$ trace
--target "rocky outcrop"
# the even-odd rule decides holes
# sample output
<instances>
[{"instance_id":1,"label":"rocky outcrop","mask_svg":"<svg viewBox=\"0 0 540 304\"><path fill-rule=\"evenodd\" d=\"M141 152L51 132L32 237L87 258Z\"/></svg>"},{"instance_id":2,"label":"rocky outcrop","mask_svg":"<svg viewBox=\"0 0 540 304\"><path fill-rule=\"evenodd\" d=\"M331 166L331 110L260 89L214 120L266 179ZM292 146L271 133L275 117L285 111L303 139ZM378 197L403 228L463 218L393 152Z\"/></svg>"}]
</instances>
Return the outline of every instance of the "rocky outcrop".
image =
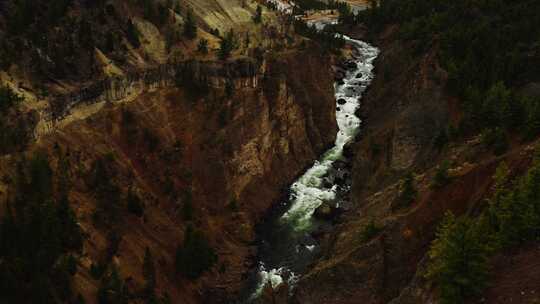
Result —
<instances>
[{"instance_id":1,"label":"rocky outcrop","mask_svg":"<svg viewBox=\"0 0 540 304\"><path fill-rule=\"evenodd\" d=\"M50 131L70 115L77 111L77 107L109 102L118 102L133 99L144 93L177 86L187 85L205 90L212 88L224 88L227 84L239 88L249 87L254 88L258 85L258 75L265 73L260 68L264 65L259 62L245 58L223 63L215 62L203 62L194 60L172 64L165 64L149 69L134 71L126 75L109 77L99 80L68 93L58 94L49 99L50 106L41 112L42 124L50 127L36 130L38 136Z\"/></svg>"},{"instance_id":2,"label":"rocky outcrop","mask_svg":"<svg viewBox=\"0 0 540 304\"><path fill-rule=\"evenodd\" d=\"M437 157L438 151L434 147L434 140L442 130L446 130L450 122L449 97L444 94L445 73L438 65L436 47L424 54L416 54L401 42L386 36L394 37L392 32L386 34L380 41L382 52L377 61L376 68L376 76L363 102L359 115L366 118L362 139L356 146L356 156L353 175L353 194L360 200L364 193L373 193L394 182L405 172L425 169L433 165L432 161Z\"/></svg>"}]
</instances>

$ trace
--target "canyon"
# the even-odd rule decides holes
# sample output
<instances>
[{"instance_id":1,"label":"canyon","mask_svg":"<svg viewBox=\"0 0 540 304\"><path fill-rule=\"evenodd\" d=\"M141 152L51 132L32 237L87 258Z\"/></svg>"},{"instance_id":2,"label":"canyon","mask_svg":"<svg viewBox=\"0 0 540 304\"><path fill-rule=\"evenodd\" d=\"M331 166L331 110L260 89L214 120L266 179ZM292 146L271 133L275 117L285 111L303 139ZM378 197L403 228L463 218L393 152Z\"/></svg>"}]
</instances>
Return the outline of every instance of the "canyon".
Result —
<instances>
[{"instance_id":1,"label":"canyon","mask_svg":"<svg viewBox=\"0 0 540 304\"><path fill-rule=\"evenodd\" d=\"M263 304L442 303L440 288L426 276L432 257L429 253L446 213L480 219L500 187L495 180L503 163L513 183L535 164L538 139L511 138L505 151L496 154L485 143L486 134L462 128L467 117L462 98L449 90L455 77L444 63L440 37L429 37L427 42L405 38L402 24L374 25L367 21L344 24L333 11L292 16L291 1L268 1L277 5L277 10L270 9L266 1L224 0L196 0L157 2L158 21L138 2L115 0L97 4L75 1L67 7L66 16L49 29L47 48L23 34L9 34L6 9L0 4L0 37L13 44L24 41L23 58L0 71L0 82L25 100L0 115L6 122L3 130L15 129L13 144L0 149L0 216L8 218L21 202L19 193L26 180L39 176L34 159L44 154L50 170L51 200L68 201L83 235L82 250L72 253L76 258L70 303L108 303L102 296L106 279L117 276L128 303L252 303ZM498 252L489 257L492 279L486 289L466 303L535 303L539 298L538 240ZM194 278L178 269L182 249L193 235L204 236L196 255L202 256L206 247L212 250L212 263ZM62 34L69 32L78 19L77 34L91 27L92 46L83 41L70 42L75 54L62 59L52 56ZM532 99L538 97L537 82L527 79L517 90ZM117 211L112 220L103 220L103 192L115 192L105 202ZM325 46L329 38L342 37L346 45L337 52ZM152 297L148 296L148 251L152 258L153 278ZM229 32L235 46L226 57L221 54ZM368 7L366 1L350 1L359 15ZM179 31L193 21L197 39ZM443 167L447 175L444 186L434 184ZM108 49L107 31L114 31L115 46ZM304 21L320 31L308 31L298 24ZM413 198L404 198L408 186L414 188ZM365 19L375 18L376 10L367 10ZM324 36L325 26L337 31Z\"/></svg>"}]
</instances>

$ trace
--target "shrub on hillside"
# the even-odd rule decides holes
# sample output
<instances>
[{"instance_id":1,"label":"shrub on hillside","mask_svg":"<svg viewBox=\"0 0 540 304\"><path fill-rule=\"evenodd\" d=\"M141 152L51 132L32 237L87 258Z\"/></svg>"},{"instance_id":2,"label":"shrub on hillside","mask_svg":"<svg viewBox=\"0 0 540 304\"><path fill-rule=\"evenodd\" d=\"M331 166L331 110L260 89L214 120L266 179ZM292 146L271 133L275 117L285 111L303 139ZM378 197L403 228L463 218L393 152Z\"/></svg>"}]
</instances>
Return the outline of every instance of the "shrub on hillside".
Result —
<instances>
[{"instance_id":1,"label":"shrub on hillside","mask_svg":"<svg viewBox=\"0 0 540 304\"><path fill-rule=\"evenodd\" d=\"M206 238L200 231L195 230L189 225L186 230L183 243L178 246L176 254L176 268L177 272L190 279L195 279L201 276L205 272L212 268L217 261L217 256L213 248L211 247Z\"/></svg>"}]
</instances>

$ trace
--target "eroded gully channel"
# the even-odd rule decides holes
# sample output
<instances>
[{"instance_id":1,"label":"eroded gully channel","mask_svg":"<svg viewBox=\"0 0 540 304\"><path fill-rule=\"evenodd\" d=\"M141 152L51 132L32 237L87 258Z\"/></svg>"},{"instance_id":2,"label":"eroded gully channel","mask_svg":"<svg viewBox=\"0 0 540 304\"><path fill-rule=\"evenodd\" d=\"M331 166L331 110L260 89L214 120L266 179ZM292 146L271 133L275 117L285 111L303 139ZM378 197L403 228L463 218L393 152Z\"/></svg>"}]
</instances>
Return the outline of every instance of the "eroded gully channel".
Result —
<instances>
[{"instance_id":1,"label":"eroded gully channel","mask_svg":"<svg viewBox=\"0 0 540 304\"><path fill-rule=\"evenodd\" d=\"M354 114L360 106L361 98L373 78L373 62L378 54L378 49L364 42L344 36L348 43L355 48L353 59L344 65L346 73L342 81L335 83L335 98L337 103L336 116L339 129L334 146L320 157L318 161L291 185L288 196L268 219L260 226L258 248L258 268L253 271L249 288L239 303L257 303L264 289L270 286L274 288L285 282L291 293L300 277L319 254L319 248L316 238L317 234L331 229L331 223L314 215L319 207L324 204L331 211L346 210L350 205L349 195L351 183L348 162L344 154L344 146L355 139L360 130L361 120Z\"/></svg>"}]
</instances>

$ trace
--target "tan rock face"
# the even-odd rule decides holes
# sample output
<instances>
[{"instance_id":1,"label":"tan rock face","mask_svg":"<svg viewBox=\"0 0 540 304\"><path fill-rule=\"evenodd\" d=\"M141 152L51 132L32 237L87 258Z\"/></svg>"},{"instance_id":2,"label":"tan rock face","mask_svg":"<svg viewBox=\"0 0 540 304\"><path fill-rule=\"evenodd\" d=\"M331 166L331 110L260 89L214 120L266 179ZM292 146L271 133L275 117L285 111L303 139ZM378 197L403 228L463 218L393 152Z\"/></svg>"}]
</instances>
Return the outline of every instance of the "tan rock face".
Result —
<instances>
[{"instance_id":1,"label":"tan rock face","mask_svg":"<svg viewBox=\"0 0 540 304\"><path fill-rule=\"evenodd\" d=\"M142 264L145 248L151 248L157 266L157 293L168 293L176 304L181 298L183 303L230 303L242 286L244 275L250 266L247 259L253 254L254 224L281 195L282 191L333 142L337 131L330 60L313 51L289 52L290 53L267 62L265 71L256 71L255 80L247 81L243 78L242 65L227 64L228 68L198 66L193 76L211 80L214 84L207 95L192 94L190 87L160 88L144 93L129 103L104 103L98 111L42 136L38 145L49 150L54 168L57 160L54 146L58 145L62 151L69 151L66 157L71 165L70 177L74 184L70 196L82 227L89 237L85 243L85 257L76 279L77 292L81 293L88 303L95 303L99 282L89 275L90 265L102 258L108 245L107 235L112 227L123 237L113 262L118 265L122 278L130 278L130 288L135 292L143 287ZM113 227L99 226L91 219L96 205L94 190L85 183L94 162L106 155L114 160L110 165L112 182L120 188L124 197L129 189L138 194L146 206L144 218L137 218L122 207L121 216ZM194 208L192 225L203 231L218 254L219 260L216 266L199 280L189 281L174 273L175 247L182 241L187 222L182 210L189 200ZM223 86L228 78L236 85L232 95L227 95ZM233 200L237 208L231 207Z\"/></svg>"}]
</instances>

